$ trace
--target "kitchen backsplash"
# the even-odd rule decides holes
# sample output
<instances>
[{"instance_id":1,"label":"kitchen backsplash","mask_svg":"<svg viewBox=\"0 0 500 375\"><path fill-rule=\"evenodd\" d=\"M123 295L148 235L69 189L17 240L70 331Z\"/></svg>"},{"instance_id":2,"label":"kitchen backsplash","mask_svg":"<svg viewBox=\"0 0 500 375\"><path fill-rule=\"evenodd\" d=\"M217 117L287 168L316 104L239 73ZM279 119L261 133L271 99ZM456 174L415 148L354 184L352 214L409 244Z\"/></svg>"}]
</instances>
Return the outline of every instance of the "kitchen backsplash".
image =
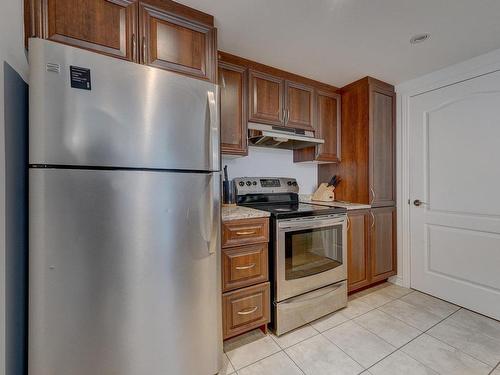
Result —
<instances>
[{"instance_id":1,"label":"kitchen backsplash","mask_svg":"<svg viewBox=\"0 0 500 375\"><path fill-rule=\"evenodd\" d=\"M296 178L299 185L301 194L312 194L317 186L317 168L316 164L308 163L293 163L293 151L289 150L254 147L249 147L249 153L247 157L234 158L223 157L222 166L227 165L230 179L237 177L291 177Z\"/></svg>"}]
</instances>

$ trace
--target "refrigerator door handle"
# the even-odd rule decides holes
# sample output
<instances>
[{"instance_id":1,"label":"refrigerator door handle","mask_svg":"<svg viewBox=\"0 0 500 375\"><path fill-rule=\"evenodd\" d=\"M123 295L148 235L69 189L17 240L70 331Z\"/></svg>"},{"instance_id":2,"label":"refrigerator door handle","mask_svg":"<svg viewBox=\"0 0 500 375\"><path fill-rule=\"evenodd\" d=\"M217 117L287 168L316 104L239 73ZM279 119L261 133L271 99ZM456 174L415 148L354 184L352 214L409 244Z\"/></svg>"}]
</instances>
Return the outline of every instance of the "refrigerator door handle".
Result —
<instances>
[{"instance_id":1,"label":"refrigerator door handle","mask_svg":"<svg viewBox=\"0 0 500 375\"><path fill-rule=\"evenodd\" d=\"M212 174L212 205L211 209L212 211L210 217L211 217L211 221L210 242L208 248L208 253L211 255L216 253L220 245L220 212L221 208L220 193L220 187L221 183L219 174Z\"/></svg>"},{"instance_id":2,"label":"refrigerator door handle","mask_svg":"<svg viewBox=\"0 0 500 375\"><path fill-rule=\"evenodd\" d=\"M219 140L219 125L217 109L216 93L212 91L208 91L207 94L208 98L209 114L210 121L209 128L209 136L210 148L209 150L210 164L213 171L217 171L220 170L219 149L220 149Z\"/></svg>"}]
</instances>

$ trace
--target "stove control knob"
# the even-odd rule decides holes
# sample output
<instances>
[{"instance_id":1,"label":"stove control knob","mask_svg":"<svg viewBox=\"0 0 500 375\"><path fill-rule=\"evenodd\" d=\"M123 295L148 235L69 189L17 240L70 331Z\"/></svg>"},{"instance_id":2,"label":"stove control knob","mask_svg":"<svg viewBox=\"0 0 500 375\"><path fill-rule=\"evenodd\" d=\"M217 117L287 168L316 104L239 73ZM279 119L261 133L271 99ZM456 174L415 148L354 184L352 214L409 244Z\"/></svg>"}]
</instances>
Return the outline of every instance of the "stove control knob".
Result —
<instances>
[{"instance_id":1,"label":"stove control knob","mask_svg":"<svg viewBox=\"0 0 500 375\"><path fill-rule=\"evenodd\" d=\"M239 184L239 186L244 186L244 182L242 181L240 181Z\"/></svg>"},{"instance_id":2,"label":"stove control knob","mask_svg":"<svg viewBox=\"0 0 500 375\"><path fill-rule=\"evenodd\" d=\"M255 186L257 185L257 182L255 181L254 180L252 184Z\"/></svg>"},{"instance_id":3,"label":"stove control knob","mask_svg":"<svg viewBox=\"0 0 500 375\"><path fill-rule=\"evenodd\" d=\"M289 180L287 183L288 186L291 186L292 184L291 180L290 182Z\"/></svg>"},{"instance_id":4,"label":"stove control knob","mask_svg":"<svg viewBox=\"0 0 500 375\"><path fill-rule=\"evenodd\" d=\"M246 184L247 186L251 186L252 182L251 184L251 181L247 181Z\"/></svg>"},{"instance_id":5,"label":"stove control knob","mask_svg":"<svg viewBox=\"0 0 500 375\"><path fill-rule=\"evenodd\" d=\"M293 186L297 186L297 182L293 182L292 184Z\"/></svg>"}]
</instances>

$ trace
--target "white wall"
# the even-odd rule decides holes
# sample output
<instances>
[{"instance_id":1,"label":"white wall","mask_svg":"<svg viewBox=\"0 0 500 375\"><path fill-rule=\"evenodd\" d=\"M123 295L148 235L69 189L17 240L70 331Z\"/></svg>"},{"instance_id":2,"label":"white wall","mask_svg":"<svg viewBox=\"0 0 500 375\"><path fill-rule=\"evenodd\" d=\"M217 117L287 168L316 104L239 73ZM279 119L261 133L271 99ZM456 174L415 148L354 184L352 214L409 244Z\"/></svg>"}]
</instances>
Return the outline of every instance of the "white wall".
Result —
<instances>
[{"instance_id":1,"label":"white wall","mask_svg":"<svg viewBox=\"0 0 500 375\"><path fill-rule=\"evenodd\" d=\"M228 173L230 179L237 177L292 177L297 179L300 189L300 194L309 194L313 193L317 186L317 164L309 163L293 163L293 151L280 149L253 147L249 147L249 156L232 159L225 157L223 159L223 166L228 165Z\"/></svg>"},{"instance_id":2,"label":"white wall","mask_svg":"<svg viewBox=\"0 0 500 375\"><path fill-rule=\"evenodd\" d=\"M5 375L5 291L5 221L5 149L4 126L4 87L3 76L4 78L3 65L4 61L8 62L26 81L27 77L28 69L23 43L23 2L18 0L2 0L0 12L0 281L0 375Z\"/></svg>"}]
</instances>

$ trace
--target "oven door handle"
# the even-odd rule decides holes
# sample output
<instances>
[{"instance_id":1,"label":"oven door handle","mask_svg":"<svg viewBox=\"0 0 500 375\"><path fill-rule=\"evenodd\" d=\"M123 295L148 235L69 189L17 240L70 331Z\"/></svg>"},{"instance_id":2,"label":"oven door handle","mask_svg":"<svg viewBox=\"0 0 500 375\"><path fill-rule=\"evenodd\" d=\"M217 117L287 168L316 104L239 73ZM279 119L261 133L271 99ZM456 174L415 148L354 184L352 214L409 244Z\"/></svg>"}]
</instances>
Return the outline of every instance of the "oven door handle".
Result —
<instances>
[{"instance_id":1,"label":"oven door handle","mask_svg":"<svg viewBox=\"0 0 500 375\"><path fill-rule=\"evenodd\" d=\"M332 226L335 225L340 225L338 224L344 225L346 221L346 217L328 220L316 220L306 221L288 222L278 223L278 229L281 231L288 231L289 229L293 230L308 229L312 229Z\"/></svg>"}]
</instances>

